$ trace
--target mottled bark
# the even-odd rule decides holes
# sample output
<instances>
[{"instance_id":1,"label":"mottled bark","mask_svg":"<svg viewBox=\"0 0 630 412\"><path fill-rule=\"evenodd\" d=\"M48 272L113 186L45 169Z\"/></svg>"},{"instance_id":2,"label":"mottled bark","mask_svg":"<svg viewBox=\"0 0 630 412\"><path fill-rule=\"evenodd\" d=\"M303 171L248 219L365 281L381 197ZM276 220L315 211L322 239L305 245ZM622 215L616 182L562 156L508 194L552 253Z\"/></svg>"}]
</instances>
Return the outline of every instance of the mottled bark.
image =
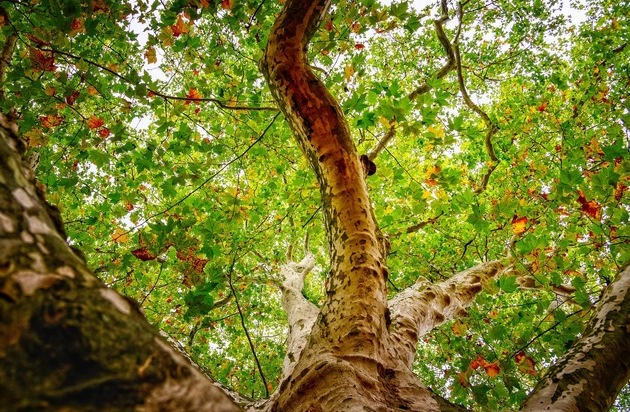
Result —
<instances>
[{"instance_id":1,"label":"mottled bark","mask_svg":"<svg viewBox=\"0 0 630 412\"><path fill-rule=\"evenodd\" d=\"M559 412L592 412L609 410L618 394L630 379L630 266L618 275L616 279L605 291L590 322L581 338L573 346L556 364L552 366L524 404L522 412L544 411Z\"/></svg>"},{"instance_id":2,"label":"mottled bark","mask_svg":"<svg viewBox=\"0 0 630 412\"><path fill-rule=\"evenodd\" d=\"M423 386L403 361L389 351L389 311L387 307L387 271L385 261L387 242L382 238L374 217L365 181L367 174L363 168L339 105L310 67L306 55L308 41L325 15L329 1L288 1L273 27L261 66L270 88L319 182L331 261L327 297L299 359L265 408L269 410L295 411L392 410L400 409L437 411L455 408Z\"/></svg>"},{"instance_id":3,"label":"mottled bark","mask_svg":"<svg viewBox=\"0 0 630 412\"><path fill-rule=\"evenodd\" d=\"M391 323L390 334L391 344L390 349L407 367L411 368L415 355L418 339L445 321L466 315L465 309L482 289L483 283L496 276L505 267L501 262L494 261L482 264L455 275L447 280L437 284L433 284L422 277L412 286L402 291L390 301L391 315Z\"/></svg>"},{"instance_id":4,"label":"mottled bark","mask_svg":"<svg viewBox=\"0 0 630 412\"><path fill-rule=\"evenodd\" d=\"M106 287L89 271L84 262L67 244L55 209L48 205L34 183L32 172L21 160L21 143L15 134L16 128L0 114L0 380L1 408L5 410L142 411L174 410L183 411L235 411L240 409L205 376L189 364L182 356L163 341L142 315L137 304Z\"/></svg>"},{"instance_id":5,"label":"mottled bark","mask_svg":"<svg viewBox=\"0 0 630 412\"><path fill-rule=\"evenodd\" d=\"M384 266L384 244L374 218L362 167L346 121L338 104L310 67L305 56L308 41L326 12L329 1L289 1L274 24L261 66L271 90L319 181L331 262L330 285L326 304L314 329L315 339L322 339L328 347L341 353L351 351L357 356L373 357L379 349L375 343L385 330L387 270Z\"/></svg>"}]
</instances>

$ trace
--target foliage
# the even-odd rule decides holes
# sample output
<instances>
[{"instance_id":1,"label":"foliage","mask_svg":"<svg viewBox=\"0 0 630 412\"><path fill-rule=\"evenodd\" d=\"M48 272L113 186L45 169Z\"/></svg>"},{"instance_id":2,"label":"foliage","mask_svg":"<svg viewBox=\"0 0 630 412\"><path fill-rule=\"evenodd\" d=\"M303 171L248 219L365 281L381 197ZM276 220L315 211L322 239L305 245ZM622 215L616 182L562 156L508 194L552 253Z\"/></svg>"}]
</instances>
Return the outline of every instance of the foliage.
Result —
<instances>
[{"instance_id":1,"label":"foliage","mask_svg":"<svg viewBox=\"0 0 630 412\"><path fill-rule=\"evenodd\" d=\"M419 275L438 281L480 262L511 254L516 271L531 273L539 289L519 290L514 276L504 276L486 287L467 316L435 330L419 345L415 369L425 382L456 401L482 410L515 408L545 370L578 336L603 288L628 261L630 84L630 9L625 3L603 0L574 4L572 11L584 21L575 23L551 2L463 2L460 28L454 4L446 30L449 38L458 40L468 92L499 129L491 141L498 160L493 162L484 143L488 125L462 101L455 71L440 80L434 75L447 59L431 23L439 12L437 4L418 10L406 3L380 4L373 0L341 0L311 43L312 60L334 96L340 100L361 153L367 152L394 127L396 135L376 160L377 173L368 180L377 217L393 248L388 260L392 292L413 284ZM0 21L3 43L10 35L18 35L13 61L6 74L0 110L16 114L31 151L41 155L37 173L47 188L49 201L61 208L71 242L82 250L103 281L139 302L152 322L182 343L220 381L255 399L277 386L287 332L277 289L279 270L291 248L297 260L308 250L317 254L317 265L304 290L310 301L321 303L328 266L317 185L272 100L257 65L280 2L239 0L108 1L51 0L46 2L2 1L8 15ZM554 295L553 286L568 284L577 289L570 300ZM253 345L269 386L264 388L252 354ZM432 88L412 100L409 94L424 82ZM486 188L480 183L487 171L496 166ZM249 345L243 324L253 340Z\"/></svg>"}]
</instances>

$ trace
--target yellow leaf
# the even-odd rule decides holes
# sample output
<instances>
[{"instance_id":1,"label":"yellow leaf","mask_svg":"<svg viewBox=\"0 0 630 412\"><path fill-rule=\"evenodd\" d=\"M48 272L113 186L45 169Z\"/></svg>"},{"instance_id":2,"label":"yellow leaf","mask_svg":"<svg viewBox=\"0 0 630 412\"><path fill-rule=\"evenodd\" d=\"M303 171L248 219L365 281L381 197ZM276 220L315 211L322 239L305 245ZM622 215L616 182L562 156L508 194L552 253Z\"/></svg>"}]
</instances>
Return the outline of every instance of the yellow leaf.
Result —
<instances>
[{"instance_id":1,"label":"yellow leaf","mask_svg":"<svg viewBox=\"0 0 630 412\"><path fill-rule=\"evenodd\" d=\"M515 214L514 216L511 223L513 233L516 235L519 235L525 232L528 220L527 216L519 217Z\"/></svg>"},{"instance_id":2,"label":"yellow leaf","mask_svg":"<svg viewBox=\"0 0 630 412\"><path fill-rule=\"evenodd\" d=\"M226 106L230 107L234 107L237 106L237 99L234 95L226 104Z\"/></svg>"},{"instance_id":3,"label":"yellow leaf","mask_svg":"<svg viewBox=\"0 0 630 412\"><path fill-rule=\"evenodd\" d=\"M114 232L111 237L112 237L112 241L116 243L123 243L127 241L128 240L128 236L126 232L122 229L120 227L116 227L115 231Z\"/></svg>"},{"instance_id":4,"label":"yellow leaf","mask_svg":"<svg viewBox=\"0 0 630 412\"><path fill-rule=\"evenodd\" d=\"M144 55L147 60L148 63L150 64L157 63L156 49L153 47L149 47L145 53Z\"/></svg>"},{"instance_id":5,"label":"yellow leaf","mask_svg":"<svg viewBox=\"0 0 630 412\"><path fill-rule=\"evenodd\" d=\"M23 134L30 147L40 147L46 145L49 140L45 137L41 128L34 128Z\"/></svg>"},{"instance_id":6,"label":"yellow leaf","mask_svg":"<svg viewBox=\"0 0 630 412\"><path fill-rule=\"evenodd\" d=\"M352 76L354 75L355 71L353 66L351 65L349 65L345 67L345 80L348 81L349 81Z\"/></svg>"},{"instance_id":7,"label":"yellow leaf","mask_svg":"<svg viewBox=\"0 0 630 412\"><path fill-rule=\"evenodd\" d=\"M425 177L428 178L434 177L432 176L435 175L439 174L441 170L439 166L437 165L433 165L429 167L425 173Z\"/></svg>"},{"instance_id":8,"label":"yellow leaf","mask_svg":"<svg viewBox=\"0 0 630 412\"><path fill-rule=\"evenodd\" d=\"M463 336L467 331L467 326L464 322L456 321L451 328L454 334L458 336Z\"/></svg>"},{"instance_id":9,"label":"yellow leaf","mask_svg":"<svg viewBox=\"0 0 630 412\"><path fill-rule=\"evenodd\" d=\"M442 126L436 127L432 126L428 126L428 131L434 135L439 138L442 138L446 135Z\"/></svg>"},{"instance_id":10,"label":"yellow leaf","mask_svg":"<svg viewBox=\"0 0 630 412\"><path fill-rule=\"evenodd\" d=\"M392 124L386 117L382 116L380 116L378 120L379 120L379 124L380 122L385 128L389 128Z\"/></svg>"}]
</instances>

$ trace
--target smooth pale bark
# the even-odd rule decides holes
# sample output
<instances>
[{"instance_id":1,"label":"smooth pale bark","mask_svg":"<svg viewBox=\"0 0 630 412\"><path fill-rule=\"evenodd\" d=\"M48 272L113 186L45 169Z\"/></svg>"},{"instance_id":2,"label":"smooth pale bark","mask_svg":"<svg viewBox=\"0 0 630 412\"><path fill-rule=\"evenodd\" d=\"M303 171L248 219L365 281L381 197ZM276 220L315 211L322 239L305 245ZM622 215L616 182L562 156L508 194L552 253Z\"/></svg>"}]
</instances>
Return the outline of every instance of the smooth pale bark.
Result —
<instances>
[{"instance_id":1,"label":"smooth pale bark","mask_svg":"<svg viewBox=\"0 0 630 412\"><path fill-rule=\"evenodd\" d=\"M67 245L56 209L47 204L34 182L31 170L22 163L21 143L15 134L15 128L4 116L0 116L0 409L8 410L140 411L238 411L238 407L211 381L162 340L157 332L146 321L137 304L103 285L87 268L84 261Z\"/></svg>"}]
</instances>

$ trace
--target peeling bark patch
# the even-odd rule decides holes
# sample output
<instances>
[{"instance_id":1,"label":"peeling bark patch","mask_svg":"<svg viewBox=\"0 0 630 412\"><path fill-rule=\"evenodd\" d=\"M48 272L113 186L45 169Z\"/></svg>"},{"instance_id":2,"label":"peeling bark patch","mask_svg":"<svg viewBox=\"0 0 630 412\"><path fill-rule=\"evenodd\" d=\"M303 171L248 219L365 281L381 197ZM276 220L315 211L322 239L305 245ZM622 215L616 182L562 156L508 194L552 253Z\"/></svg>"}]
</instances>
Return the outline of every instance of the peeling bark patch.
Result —
<instances>
[{"instance_id":1,"label":"peeling bark patch","mask_svg":"<svg viewBox=\"0 0 630 412\"><path fill-rule=\"evenodd\" d=\"M17 201L25 210L29 210L35 208L37 204L23 188L18 188L12 192L13 196Z\"/></svg>"},{"instance_id":2,"label":"peeling bark patch","mask_svg":"<svg viewBox=\"0 0 630 412\"><path fill-rule=\"evenodd\" d=\"M30 296L38 290L41 289L47 289L63 277L53 274L45 274L28 271L21 271L16 273L11 277L19 284L23 292L26 296Z\"/></svg>"},{"instance_id":3,"label":"peeling bark patch","mask_svg":"<svg viewBox=\"0 0 630 412\"><path fill-rule=\"evenodd\" d=\"M21 238L23 242L27 244L31 244L34 243L35 239L31 234L26 231L22 231L20 235Z\"/></svg>"},{"instance_id":4,"label":"peeling bark patch","mask_svg":"<svg viewBox=\"0 0 630 412\"><path fill-rule=\"evenodd\" d=\"M107 300L111 303L121 312L127 315L131 314L131 307L130 303L123 298L116 292L111 289L104 288L99 290L101 297Z\"/></svg>"},{"instance_id":5,"label":"peeling bark patch","mask_svg":"<svg viewBox=\"0 0 630 412\"><path fill-rule=\"evenodd\" d=\"M65 277L71 278L75 278L76 275L72 267L68 266L62 266L58 268L57 267L56 272L59 274Z\"/></svg>"},{"instance_id":6,"label":"peeling bark patch","mask_svg":"<svg viewBox=\"0 0 630 412\"><path fill-rule=\"evenodd\" d=\"M7 234L12 233L16 230L15 223L10 217L0 212L0 231Z\"/></svg>"},{"instance_id":7,"label":"peeling bark patch","mask_svg":"<svg viewBox=\"0 0 630 412\"><path fill-rule=\"evenodd\" d=\"M30 233L35 234L49 235L52 231L51 228L43 221L37 216L30 216L27 214L25 216Z\"/></svg>"}]
</instances>

